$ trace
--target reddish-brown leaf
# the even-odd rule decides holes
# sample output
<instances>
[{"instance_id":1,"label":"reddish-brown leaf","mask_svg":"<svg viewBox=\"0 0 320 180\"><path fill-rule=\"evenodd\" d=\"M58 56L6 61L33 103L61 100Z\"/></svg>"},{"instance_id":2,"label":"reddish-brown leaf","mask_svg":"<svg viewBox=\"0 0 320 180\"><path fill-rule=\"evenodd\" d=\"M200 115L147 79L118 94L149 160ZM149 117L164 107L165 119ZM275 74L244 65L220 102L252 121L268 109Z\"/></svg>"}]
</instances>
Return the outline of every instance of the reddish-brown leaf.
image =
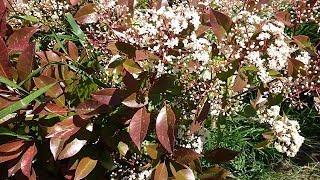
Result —
<instances>
[{"instance_id":1,"label":"reddish-brown leaf","mask_svg":"<svg viewBox=\"0 0 320 180\"><path fill-rule=\"evenodd\" d=\"M0 37L4 37L6 34L6 21L7 17L6 6L3 0L0 0Z\"/></svg>"},{"instance_id":2,"label":"reddish-brown leaf","mask_svg":"<svg viewBox=\"0 0 320 180\"><path fill-rule=\"evenodd\" d=\"M232 21L230 17L225 14L224 14L221 12L211 9L210 14L210 24L213 31L217 38L220 40L225 36L227 32L229 32L232 26Z\"/></svg>"},{"instance_id":3,"label":"reddish-brown leaf","mask_svg":"<svg viewBox=\"0 0 320 180\"><path fill-rule=\"evenodd\" d=\"M52 98L56 98L57 105L64 106L65 102L65 98L63 94L63 91L61 87L57 82L56 84L46 92L46 95ZM39 75L41 76L34 78L34 81L36 85L39 89L49 85L56 82L58 81L57 80L48 76L43 75Z\"/></svg>"},{"instance_id":4,"label":"reddish-brown leaf","mask_svg":"<svg viewBox=\"0 0 320 180\"><path fill-rule=\"evenodd\" d=\"M62 150L65 142L68 138L51 138L50 141L50 149L53 156L55 160L56 160L58 156Z\"/></svg>"},{"instance_id":5,"label":"reddish-brown leaf","mask_svg":"<svg viewBox=\"0 0 320 180\"><path fill-rule=\"evenodd\" d=\"M75 139L70 142L71 143L66 144L65 148L62 150L58 157L58 161L59 160L71 157L78 153L86 143L88 141L86 140L80 140L76 138Z\"/></svg>"},{"instance_id":6,"label":"reddish-brown leaf","mask_svg":"<svg viewBox=\"0 0 320 180\"><path fill-rule=\"evenodd\" d=\"M156 8L157 10L161 8L162 7L168 7L169 5L168 1L166 0L157 0L157 4Z\"/></svg>"},{"instance_id":7,"label":"reddish-brown leaf","mask_svg":"<svg viewBox=\"0 0 320 180\"><path fill-rule=\"evenodd\" d=\"M124 69L123 76L122 80L126 87L130 92L137 92L139 89L141 84L142 83L138 81L138 80L133 77L134 76L127 71L125 70Z\"/></svg>"},{"instance_id":8,"label":"reddish-brown leaf","mask_svg":"<svg viewBox=\"0 0 320 180\"><path fill-rule=\"evenodd\" d=\"M0 69L0 76L2 76L8 79L11 79L12 77L12 73L13 69L10 63L9 56L6 45L1 36L0 38Z\"/></svg>"},{"instance_id":9,"label":"reddish-brown leaf","mask_svg":"<svg viewBox=\"0 0 320 180\"><path fill-rule=\"evenodd\" d=\"M167 168L165 164L166 163L162 163L158 165L155 171L154 180L167 180L168 178L168 173Z\"/></svg>"},{"instance_id":10,"label":"reddish-brown leaf","mask_svg":"<svg viewBox=\"0 0 320 180\"><path fill-rule=\"evenodd\" d=\"M94 160L88 157L83 157L85 158L82 158L77 167L75 174L75 178L73 179L78 180L85 178L95 167L97 163L97 160Z\"/></svg>"},{"instance_id":11,"label":"reddish-brown leaf","mask_svg":"<svg viewBox=\"0 0 320 180\"><path fill-rule=\"evenodd\" d=\"M232 90L233 90L237 92L242 91L245 86L247 85L248 79L246 75L242 73L239 73L236 77L234 84L233 83Z\"/></svg>"},{"instance_id":12,"label":"reddish-brown leaf","mask_svg":"<svg viewBox=\"0 0 320 180\"><path fill-rule=\"evenodd\" d=\"M70 40L68 43L68 52L70 57L73 61L77 61L79 54L77 46L72 42Z\"/></svg>"},{"instance_id":13,"label":"reddish-brown leaf","mask_svg":"<svg viewBox=\"0 0 320 180\"><path fill-rule=\"evenodd\" d=\"M46 137L46 138L50 138L54 137L59 138L67 138L74 134L82 127L88 122L79 116L75 115L68 118L63 121L56 124L55 124L50 132Z\"/></svg>"},{"instance_id":14,"label":"reddish-brown leaf","mask_svg":"<svg viewBox=\"0 0 320 180\"><path fill-rule=\"evenodd\" d=\"M90 114L94 114L94 110L95 112L102 104L98 101L90 99L87 100L79 104L76 108L76 113L79 115Z\"/></svg>"},{"instance_id":15,"label":"reddish-brown leaf","mask_svg":"<svg viewBox=\"0 0 320 180\"><path fill-rule=\"evenodd\" d=\"M217 148L205 154L206 160L210 162L216 163L220 163L227 162L235 158L235 157L240 153L229 149L223 148Z\"/></svg>"},{"instance_id":16,"label":"reddish-brown leaf","mask_svg":"<svg viewBox=\"0 0 320 180\"><path fill-rule=\"evenodd\" d=\"M100 103L108 105L117 105L121 103L124 98L125 100L126 93L122 90L115 88L107 88L93 93L91 94L93 98L100 102Z\"/></svg>"},{"instance_id":17,"label":"reddish-brown leaf","mask_svg":"<svg viewBox=\"0 0 320 180\"><path fill-rule=\"evenodd\" d=\"M200 102L197 108L196 115L196 116L191 125L190 134L192 134L198 131L201 127L207 117L209 113L210 107L210 103L208 103L208 99L206 95Z\"/></svg>"},{"instance_id":18,"label":"reddish-brown leaf","mask_svg":"<svg viewBox=\"0 0 320 180\"><path fill-rule=\"evenodd\" d=\"M19 29L15 31L14 32L9 38L7 42L8 46L8 49L11 51L23 51L29 44L30 39L33 35L34 33L38 31L38 27L26 27Z\"/></svg>"},{"instance_id":19,"label":"reddish-brown leaf","mask_svg":"<svg viewBox=\"0 0 320 180\"><path fill-rule=\"evenodd\" d=\"M141 145L147 133L150 121L150 115L145 107L143 107L136 112L132 118L129 127L129 133L131 138L135 144L138 148L140 151Z\"/></svg>"},{"instance_id":20,"label":"reddish-brown leaf","mask_svg":"<svg viewBox=\"0 0 320 180\"><path fill-rule=\"evenodd\" d=\"M20 80L22 81L28 77L28 76L32 71L34 67L35 61L34 62L35 50L35 43L32 43L25 48L20 56L19 56L16 67L17 69L18 75ZM32 82L31 80L27 80L29 81L25 82L24 87L29 91L31 88Z\"/></svg>"},{"instance_id":21,"label":"reddish-brown leaf","mask_svg":"<svg viewBox=\"0 0 320 180\"><path fill-rule=\"evenodd\" d=\"M200 154L191 149L181 147L179 148L175 151L175 158L176 162L187 165L194 160L198 158L204 156Z\"/></svg>"},{"instance_id":22,"label":"reddish-brown leaf","mask_svg":"<svg viewBox=\"0 0 320 180\"><path fill-rule=\"evenodd\" d=\"M170 106L165 104L165 105L161 110L157 117L156 122L156 132L158 139L164 148L169 152L173 154L174 143L175 139L174 134L174 127L176 119L175 115Z\"/></svg>"},{"instance_id":23,"label":"reddish-brown leaf","mask_svg":"<svg viewBox=\"0 0 320 180\"><path fill-rule=\"evenodd\" d=\"M10 162L14 164L9 165L10 168L8 168L8 177L10 177L16 173L20 168L21 166L22 158L18 159L14 162Z\"/></svg>"},{"instance_id":24,"label":"reddish-brown leaf","mask_svg":"<svg viewBox=\"0 0 320 180\"><path fill-rule=\"evenodd\" d=\"M294 36L292 37L294 42L299 46L299 48L303 49L308 48L312 50L315 47L313 47L309 37L304 35L297 35L299 36Z\"/></svg>"},{"instance_id":25,"label":"reddish-brown leaf","mask_svg":"<svg viewBox=\"0 0 320 180\"><path fill-rule=\"evenodd\" d=\"M292 26L291 20L291 16L289 12L285 11L280 11L282 12L278 12L274 15L277 20L281 22L287 26Z\"/></svg>"},{"instance_id":26,"label":"reddish-brown leaf","mask_svg":"<svg viewBox=\"0 0 320 180\"><path fill-rule=\"evenodd\" d=\"M19 157L22 152L23 149L19 149L21 150L17 150L16 152L4 153L0 153L0 163L2 163L16 158Z\"/></svg>"},{"instance_id":27,"label":"reddish-brown leaf","mask_svg":"<svg viewBox=\"0 0 320 180\"><path fill-rule=\"evenodd\" d=\"M137 97L137 93L133 93L124 100L123 100L122 104L123 104L128 107L133 108L139 108L143 107L148 104L148 97L144 97L145 98L143 99L142 99L143 97L140 98Z\"/></svg>"},{"instance_id":28,"label":"reddish-brown leaf","mask_svg":"<svg viewBox=\"0 0 320 180\"><path fill-rule=\"evenodd\" d=\"M70 2L72 6L76 6L79 2L81 0L70 0Z\"/></svg>"},{"instance_id":29,"label":"reddish-brown leaf","mask_svg":"<svg viewBox=\"0 0 320 180\"><path fill-rule=\"evenodd\" d=\"M33 145L29 147L25 153L23 154L21 164L21 169L23 174L29 178L30 177L32 162L34 157L37 153L37 149L34 143Z\"/></svg>"},{"instance_id":30,"label":"reddish-brown leaf","mask_svg":"<svg viewBox=\"0 0 320 180\"><path fill-rule=\"evenodd\" d=\"M192 170L186 166L184 167L187 169L182 169L177 172L175 178L177 180L195 180L195 178L194 174Z\"/></svg>"},{"instance_id":31,"label":"reddish-brown leaf","mask_svg":"<svg viewBox=\"0 0 320 180\"><path fill-rule=\"evenodd\" d=\"M17 150L25 144L25 141L23 140L16 139L18 140L14 140L10 142L3 144L0 146L0 153L4 153L5 151L5 153L12 152Z\"/></svg>"},{"instance_id":32,"label":"reddish-brown leaf","mask_svg":"<svg viewBox=\"0 0 320 180\"><path fill-rule=\"evenodd\" d=\"M45 109L47 112L52 114L52 113L60 115L66 115L69 111L65 108L56 104L52 103L47 103L45 107Z\"/></svg>"},{"instance_id":33,"label":"reddish-brown leaf","mask_svg":"<svg viewBox=\"0 0 320 180\"><path fill-rule=\"evenodd\" d=\"M79 24L96 23L98 19L98 16L95 10L95 4L90 3L85 5L78 10L74 18Z\"/></svg>"}]
</instances>

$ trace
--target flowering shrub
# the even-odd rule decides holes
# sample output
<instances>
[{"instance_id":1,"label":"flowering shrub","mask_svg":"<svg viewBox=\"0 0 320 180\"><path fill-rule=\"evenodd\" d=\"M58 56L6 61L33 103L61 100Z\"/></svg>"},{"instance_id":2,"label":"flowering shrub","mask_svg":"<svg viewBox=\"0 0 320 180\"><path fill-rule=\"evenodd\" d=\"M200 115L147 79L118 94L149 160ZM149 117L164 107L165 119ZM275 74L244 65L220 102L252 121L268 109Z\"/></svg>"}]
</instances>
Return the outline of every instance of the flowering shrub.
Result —
<instances>
[{"instance_id":1,"label":"flowering shrub","mask_svg":"<svg viewBox=\"0 0 320 180\"><path fill-rule=\"evenodd\" d=\"M0 0L0 50L1 54L0 61L0 162L6 174L1 174L2 178L12 176L33 179L51 176L69 179L97 178L116 179L224 179L233 175L217 164L228 162L235 158L239 152L220 147L205 152L204 147L210 129L218 128L218 137L223 138L221 129L229 117L242 116L247 121L252 121L270 130L260 136L266 139L255 146L260 149L270 147L290 157L295 157L304 141L298 122L290 119L290 114L285 114L282 109L283 103L288 103L291 108L301 109L306 105L300 96L305 95L313 98L315 107L319 110L320 73L319 68L320 59L319 44L308 37L297 32L306 24L320 25L320 3L316 0L232 0L167 1L99 0L88 1L84 0L45 0L33 1ZM202 158L213 166L202 168Z\"/></svg>"}]
</instances>

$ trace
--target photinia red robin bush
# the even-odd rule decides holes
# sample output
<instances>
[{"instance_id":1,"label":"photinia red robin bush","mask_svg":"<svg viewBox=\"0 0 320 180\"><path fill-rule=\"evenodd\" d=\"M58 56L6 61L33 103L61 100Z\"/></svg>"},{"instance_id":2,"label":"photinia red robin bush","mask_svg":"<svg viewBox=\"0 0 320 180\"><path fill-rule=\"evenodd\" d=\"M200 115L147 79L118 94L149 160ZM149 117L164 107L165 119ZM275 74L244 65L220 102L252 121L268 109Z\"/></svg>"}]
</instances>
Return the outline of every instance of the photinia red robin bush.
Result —
<instances>
[{"instance_id":1,"label":"photinia red robin bush","mask_svg":"<svg viewBox=\"0 0 320 180\"><path fill-rule=\"evenodd\" d=\"M289 157L294 157L304 141L298 121L290 120L290 114L285 114L282 107L285 102L293 109L304 109L303 95L314 99L313 104L320 109L320 76L319 66L320 60L319 41L301 32L301 27L311 24L319 28L320 4L318 0L233 0L150 1L118 0L36 0L0 0L0 147L1 179L42 179L46 178L61 179L181 179L218 179L233 178L232 173L223 168L223 164L232 160L241 152L219 146L209 151L203 149L209 130L218 128L218 138L223 138L222 133L226 121L235 116L245 117L243 121L250 121L269 130L260 135L263 140L255 145L257 149L273 148ZM211 165L204 167L204 161Z\"/></svg>"}]
</instances>

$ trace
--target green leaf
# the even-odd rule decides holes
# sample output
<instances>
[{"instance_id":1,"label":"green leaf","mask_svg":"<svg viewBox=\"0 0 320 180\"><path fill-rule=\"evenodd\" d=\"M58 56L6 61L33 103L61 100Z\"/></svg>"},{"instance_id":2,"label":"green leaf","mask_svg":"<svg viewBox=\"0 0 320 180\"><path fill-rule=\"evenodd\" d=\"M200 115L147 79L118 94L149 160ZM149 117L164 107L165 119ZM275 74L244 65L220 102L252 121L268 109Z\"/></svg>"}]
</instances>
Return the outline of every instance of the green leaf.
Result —
<instances>
[{"instance_id":1,"label":"green leaf","mask_svg":"<svg viewBox=\"0 0 320 180\"><path fill-rule=\"evenodd\" d=\"M85 35L83 31L82 31L80 27L76 22L72 15L69 13L67 14L66 15L67 21L68 21L72 28L75 35L82 41L80 41L83 45L83 41L85 41Z\"/></svg>"},{"instance_id":2,"label":"green leaf","mask_svg":"<svg viewBox=\"0 0 320 180\"><path fill-rule=\"evenodd\" d=\"M18 16L17 18L23 19L28 21L36 23L40 21L39 19L33 16Z\"/></svg>"},{"instance_id":3,"label":"green leaf","mask_svg":"<svg viewBox=\"0 0 320 180\"><path fill-rule=\"evenodd\" d=\"M10 114L24 107L41 95L47 91L57 83L53 83L51 84L46 86L36 91L19 101L4 109L0 111L0 119L1 119L9 114ZM5 123L0 120L0 124Z\"/></svg>"},{"instance_id":4,"label":"green leaf","mask_svg":"<svg viewBox=\"0 0 320 180\"><path fill-rule=\"evenodd\" d=\"M20 139L28 140L31 138L28 136L24 135L20 135L12 131L10 131L10 130L0 126L0 135L3 135L16 137Z\"/></svg>"}]
</instances>

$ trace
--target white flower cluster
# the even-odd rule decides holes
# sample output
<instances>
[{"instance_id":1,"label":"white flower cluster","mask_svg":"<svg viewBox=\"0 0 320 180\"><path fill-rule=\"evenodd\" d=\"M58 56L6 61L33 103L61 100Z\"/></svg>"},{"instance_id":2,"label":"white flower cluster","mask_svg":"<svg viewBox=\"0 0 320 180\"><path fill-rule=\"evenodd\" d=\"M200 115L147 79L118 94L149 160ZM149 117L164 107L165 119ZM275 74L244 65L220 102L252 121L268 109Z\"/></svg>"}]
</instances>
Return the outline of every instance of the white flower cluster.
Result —
<instances>
[{"instance_id":1,"label":"white flower cluster","mask_svg":"<svg viewBox=\"0 0 320 180\"><path fill-rule=\"evenodd\" d=\"M64 15L65 12L69 12L73 8L72 7L67 1L51 0L44 0L36 1L31 0L27 1L19 1L14 3L10 3L10 4L14 10L8 15L20 15L26 19L33 23L40 23L40 24L52 27L60 27L63 25ZM11 26L17 27L21 26L23 23L21 19L13 18L11 18L8 22Z\"/></svg>"},{"instance_id":2,"label":"white flower cluster","mask_svg":"<svg viewBox=\"0 0 320 180\"><path fill-rule=\"evenodd\" d=\"M275 148L280 152L282 153L286 153L286 155L290 157L294 157L296 155L304 141L304 137L303 137L299 134L300 130L300 127L298 122L293 120L289 120L286 116L281 117L279 114L280 114L280 107L278 106L271 106L259 119L260 123L266 123L270 125L277 139L274 143Z\"/></svg>"},{"instance_id":3,"label":"white flower cluster","mask_svg":"<svg viewBox=\"0 0 320 180\"><path fill-rule=\"evenodd\" d=\"M204 143L209 134L209 130L205 129L207 128L202 128L197 132L193 134L190 135L190 128L187 128L183 125L178 128L178 132L176 138L176 144L182 147L193 149L194 149L194 151L200 154L202 153L203 149Z\"/></svg>"},{"instance_id":4,"label":"white flower cluster","mask_svg":"<svg viewBox=\"0 0 320 180\"><path fill-rule=\"evenodd\" d=\"M304 141L304 137L303 137L299 134L300 128L299 124L297 121L289 120L287 117L283 117L282 120L275 121L273 125L273 130L275 131L277 138L278 141L274 143L275 148L280 152L285 153L286 153L286 155L290 157L294 157L296 155Z\"/></svg>"}]
</instances>

